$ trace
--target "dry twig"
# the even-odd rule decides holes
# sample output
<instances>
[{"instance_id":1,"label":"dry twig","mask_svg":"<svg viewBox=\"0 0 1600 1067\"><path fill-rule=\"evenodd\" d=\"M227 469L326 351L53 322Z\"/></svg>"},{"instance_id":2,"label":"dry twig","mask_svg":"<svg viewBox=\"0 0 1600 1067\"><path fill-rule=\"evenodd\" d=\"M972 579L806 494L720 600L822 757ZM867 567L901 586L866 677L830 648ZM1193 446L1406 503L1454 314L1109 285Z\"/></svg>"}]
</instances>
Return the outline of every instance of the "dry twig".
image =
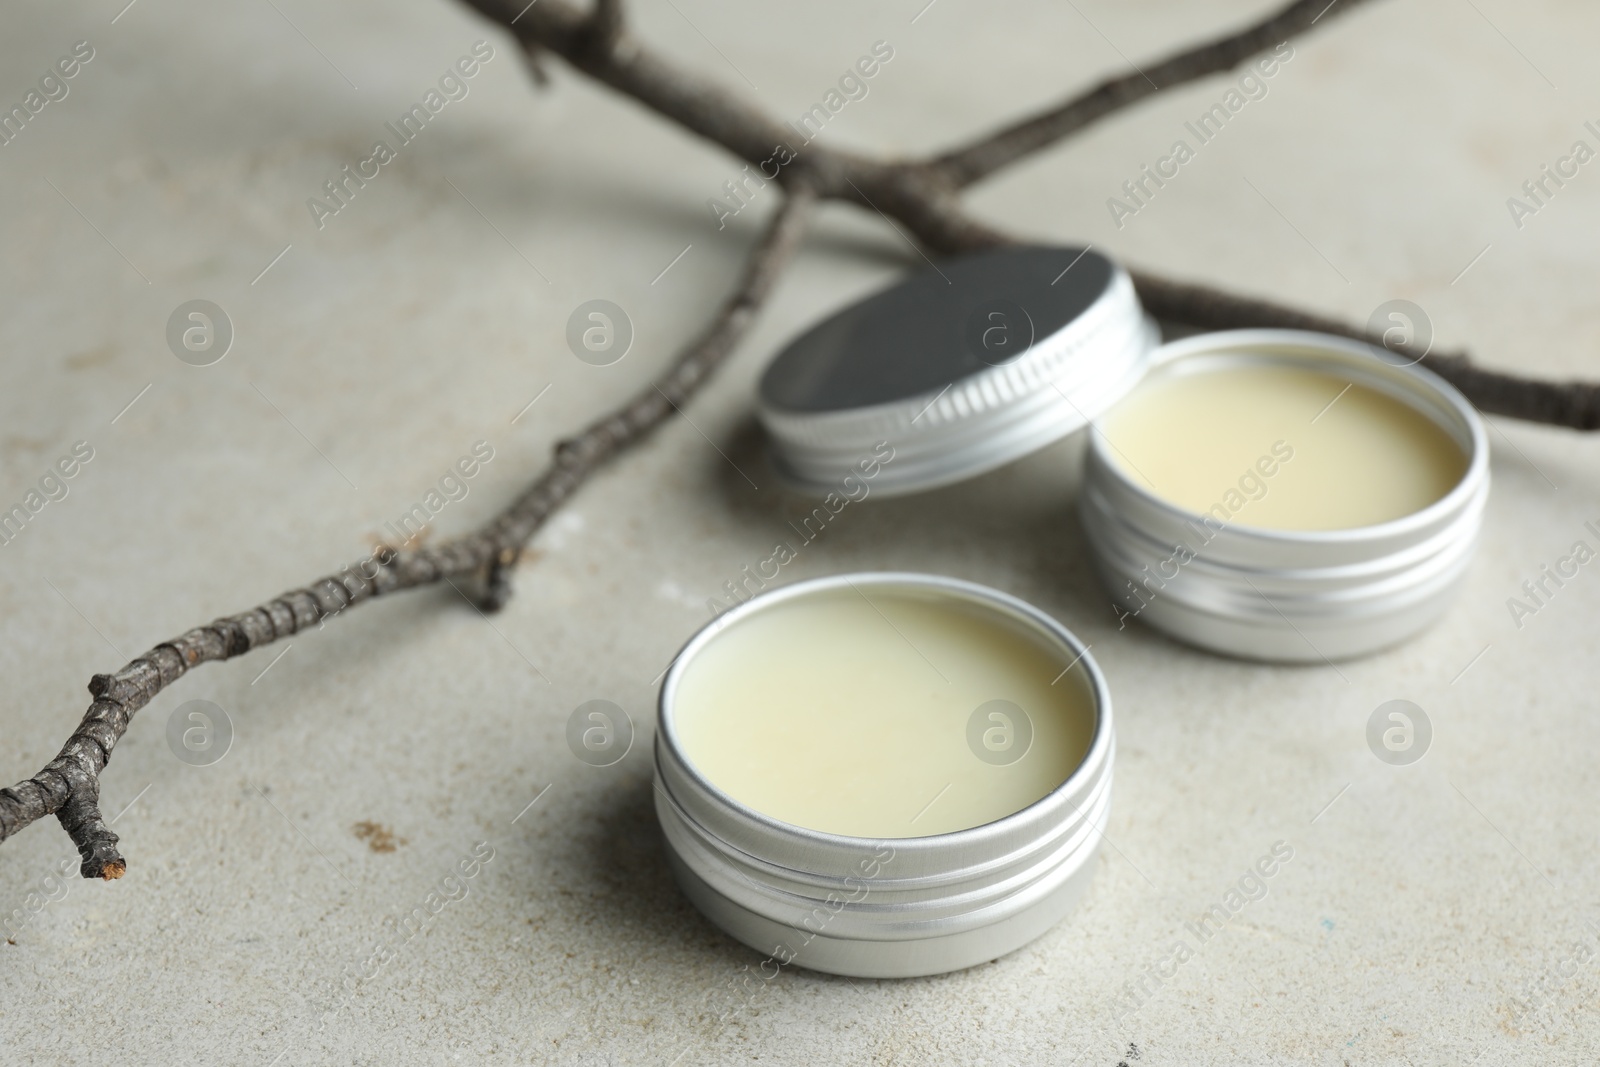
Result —
<instances>
[{"instance_id":1,"label":"dry twig","mask_svg":"<svg viewBox=\"0 0 1600 1067\"><path fill-rule=\"evenodd\" d=\"M690 343L668 371L616 410L556 446L553 463L525 493L486 526L456 540L411 551L380 550L369 558L244 613L216 620L157 646L113 674L95 675L89 686L94 701L60 754L30 779L0 792L0 841L47 815L55 813L79 850L83 877L113 879L123 875L127 864L116 848L118 837L105 822L99 807L99 776L134 714L189 670L207 662L232 658L317 624L373 597L453 579L485 580L485 607L498 607L510 593L508 572L526 541L585 480L609 459L638 441L680 408L744 337L797 245L813 198L804 186L794 186L748 259L738 284L699 337Z\"/></svg>"},{"instance_id":2,"label":"dry twig","mask_svg":"<svg viewBox=\"0 0 1600 1067\"><path fill-rule=\"evenodd\" d=\"M779 182L803 181L824 198L851 202L900 222L930 252L957 253L1016 241L967 214L957 199L960 189L1048 147L1116 111L1163 91L1231 68L1296 33L1320 27L1355 9L1366 0L1297 0L1238 31L1179 52L1138 73L1106 81L1036 115L960 147L923 160L880 160L811 143L798 150L798 158L779 172ZM462 0L514 34L525 47L547 49L578 69L756 166L772 157L774 146L792 141L792 131L705 78L670 64L619 31L608 48L594 48L589 16L562 0L543 0L525 11L517 0ZM1482 411L1582 430L1600 429L1600 384L1529 379L1477 366L1463 353L1428 354L1424 364L1454 384ZM1319 330L1376 342L1365 330L1327 316L1137 270L1133 273L1144 307L1164 321L1208 329L1287 327Z\"/></svg>"},{"instance_id":3,"label":"dry twig","mask_svg":"<svg viewBox=\"0 0 1600 1067\"><path fill-rule=\"evenodd\" d=\"M1132 75L1106 80L1091 90L972 142L924 160L886 160L809 144L777 175L788 195L747 262L737 288L667 374L618 409L557 446L553 463L519 499L486 526L455 541L411 551L380 550L375 556L243 614L218 620L157 646L112 675L96 675L89 685L94 701L60 754L34 777L0 792L0 842L47 814L56 814L80 851L84 877L119 878L127 867L98 808L100 774L134 713L188 670L203 663L243 654L378 595L457 578L481 580L485 607L499 607L510 594L509 574L529 536L604 462L643 439L689 399L743 337L800 239L811 202L819 198L845 200L899 222L930 252L955 253L1008 243L1014 239L969 216L959 204L959 191L1109 115L1166 89L1232 68L1260 51L1345 13L1364 0L1299 0L1236 32L1182 51ZM790 130L719 86L652 53L628 34L620 0L599 0L587 13L561 0L522 1L463 0L515 36L535 67L546 52L757 166L790 140ZM1463 354L1432 355L1426 364L1454 383L1484 411L1587 430L1600 427L1600 386L1536 381L1479 368ZM1367 339L1365 332L1333 318L1137 271L1135 282L1147 310L1168 321L1209 329L1263 326L1311 329Z\"/></svg>"}]
</instances>

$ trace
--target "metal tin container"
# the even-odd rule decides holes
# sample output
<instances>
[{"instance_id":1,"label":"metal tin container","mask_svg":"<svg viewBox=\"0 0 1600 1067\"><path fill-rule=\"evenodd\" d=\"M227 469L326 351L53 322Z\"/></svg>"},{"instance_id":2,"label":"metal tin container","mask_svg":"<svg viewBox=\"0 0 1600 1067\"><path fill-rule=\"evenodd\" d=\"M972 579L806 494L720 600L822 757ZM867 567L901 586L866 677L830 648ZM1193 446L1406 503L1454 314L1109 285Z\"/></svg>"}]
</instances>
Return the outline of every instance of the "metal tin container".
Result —
<instances>
[{"instance_id":1,"label":"metal tin container","mask_svg":"<svg viewBox=\"0 0 1600 1067\"><path fill-rule=\"evenodd\" d=\"M1273 330L1245 330L1201 335L1166 345L1152 354L1152 373L1184 373L1212 366L1285 362L1333 374L1398 400L1442 429L1467 457L1466 472L1454 489L1430 506L1394 521L1357 528L1311 532L1202 524L1202 516L1162 500L1132 480L1112 458L1102 434L1091 435L1079 511L1098 571L1114 595L1158 573L1151 599L1139 601L1138 619L1193 645L1238 657L1277 662L1325 662L1368 654L1408 638L1440 617L1457 589L1474 548L1489 487L1488 446L1480 416L1452 386L1427 370L1381 357L1371 346L1322 334ZM1180 544L1194 553L1180 568L1171 562Z\"/></svg>"},{"instance_id":2,"label":"metal tin container","mask_svg":"<svg viewBox=\"0 0 1600 1067\"><path fill-rule=\"evenodd\" d=\"M880 497L922 491L976 476L1039 449L1087 425L1138 382L1159 333L1143 313L1129 276L1120 266L1087 248L1015 247L959 257L921 271L837 313L790 342L765 371L758 389L760 418L773 441L772 459L784 480L805 491L830 492L878 442L892 443L895 459L877 478L872 491Z\"/></svg>"},{"instance_id":3,"label":"metal tin container","mask_svg":"<svg viewBox=\"0 0 1600 1067\"><path fill-rule=\"evenodd\" d=\"M721 615L692 638L670 668L661 689L655 753L656 805L674 872L686 895L714 924L774 962L856 977L907 977L948 972L994 959L1030 942L1066 915L1088 883L1109 810L1114 742L1109 691L1086 646L1051 617L1015 597L975 584L932 575L867 572L801 582L764 593ZM775 820L736 801L704 777L683 753L676 726L675 703L685 669L728 626L793 598L831 594L848 585L866 593L890 589L952 599L998 618L1058 653L1066 669L1081 670L1093 703L1094 725L1088 749L1079 767L1048 795L1012 815L969 829L927 837L871 839L823 833Z\"/></svg>"}]
</instances>

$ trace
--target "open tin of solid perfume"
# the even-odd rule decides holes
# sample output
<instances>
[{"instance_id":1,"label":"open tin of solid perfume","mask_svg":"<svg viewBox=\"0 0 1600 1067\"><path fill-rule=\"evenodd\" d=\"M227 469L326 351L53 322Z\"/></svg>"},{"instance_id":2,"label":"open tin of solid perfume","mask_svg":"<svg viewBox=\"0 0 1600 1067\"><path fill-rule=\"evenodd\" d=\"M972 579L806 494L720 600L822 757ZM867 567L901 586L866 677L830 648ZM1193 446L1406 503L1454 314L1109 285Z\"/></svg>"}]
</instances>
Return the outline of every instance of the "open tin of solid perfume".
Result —
<instances>
[{"instance_id":1,"label":"open tin of solid perfume","mask_svg":"<svg viewBox=\"0 0 1600 1067\"><path fill-rule=\"evenodd\" d=\"M1317 662L1368 654L1410 637L1442 615L1466 571L1488 492L1488 448L1481 418L1452 385L1382 348L1314 332L1250 330L1202 335L1161 346L1125 271L1091 249L1022 247L982 252L924 269L835 314L789 343L773 360L759 384L759 409L777 469L795 488L817 492L835 489L860 456L892 450L873 487L881 496L919 492L973 477L1093 426L1080 507L1089 548L1119 614L1211 651L1266 661Z\"/></svg>"},{"instance_id":2,"label":"open tin of solid perfume","mask_svg":"<svg viewBox=\"0 0 1600 1067\"><path fill-rule=\"evenodd\" d=\"M1109 689L1087 647L1048 614L1003 592L937 575L864 572L809 580L770 590L718 616L690 640L669 669L661 689L655 752L655 804L676 878L690 900L718 927L768 956L761 975L769 979L787 964L857 977L904 977L947 972L995 959L1033 940L1068 914L1088 883L1109 812L1115 746Z\"/></svg>"}]
</instances>

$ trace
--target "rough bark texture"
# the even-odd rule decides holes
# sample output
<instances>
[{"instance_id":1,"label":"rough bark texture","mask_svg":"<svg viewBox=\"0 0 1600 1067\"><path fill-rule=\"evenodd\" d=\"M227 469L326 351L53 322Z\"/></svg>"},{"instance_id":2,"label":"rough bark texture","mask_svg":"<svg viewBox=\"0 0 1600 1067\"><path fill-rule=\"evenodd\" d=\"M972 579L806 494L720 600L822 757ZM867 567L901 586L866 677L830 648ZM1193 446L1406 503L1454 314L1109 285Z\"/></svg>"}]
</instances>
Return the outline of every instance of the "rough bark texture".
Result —
<instances>
[{"instance_id":1,"label":"rough bark texture","mask_svg":"<svg viewBox=\"0 0 1600 1067\"><path fill-rule=\"evenodd\" d=\"M595 470L680 409L741 340L799 241L809 207L818 197L848 201L901 224L929 252L955 253L1010 243L1013 238L964 213L957 196L963 188L1054 144L1094 122L1163 90L1230 69L1293 36L1331 21L1365 0L1298 0L1237 32L1177 53L1134 74L1110 79L1056 106L926 160L881 160L810 144L777 173L789 194L746 265L736 290L669 372L621 407L557 446L553 464L507 509L476 533L433 547L410 550L382 549L372 557L245 613L220 619L157 646L111 675L96 675L89 684L94 701L58 756L32 778L0 791L0 842L48 814L55 814L78 848L84 877L120 878L127 866L98 807L100 775L134 714L191 668L251 651L379 595L455 578L480 580L485 607L499 607L511 593L510 573L525 542ZM599 0L589 12L559 0L463 0L517 38L540 81L546 52L757 167L794 139L789 129L714 83L651 53L629 35L620 0ZM1585 430L1600 427L1600 388L1591 383L1534 381L1477 367L1463 354L1429 355L1425 364L1451 381L1484 411ZM1363 330L1323 315L1140 271L1134 279L1147 310L1168 321L1204 328L1283 327L1310 329L1370 340Z\"/></svg>"},{"instance_id":2,"label":"rough bark texture","mask_svg":"<svg viewBox=\"0 0 1600 1067\"><path fill-rule=\"evenodd\" d=\"M1051 146L1107 116L1171 88L1232 69L1298 34L1324 27L1368 0L1298 0L1237 31L1180 51L1129 75L1113 78L1058 105L959 147L923 160L881 160L812 143L798 150L798 158L778 171L776 181L805 183L822 198L844 200L900 223L930 254L972 251L1018 240L968 215L958 199L960 189ZM524 10L523 0L462 0L506 29L528 50L553 52L574 67L757 167L772 159L775 146L794 142L793 131L715 83L658 57L619 27L598 47L589 15L562 0L543 0ZM1478 367L1465 353L1429 354L1423 364L1453 383L1482 411L1583 430L1600 429L1600 387L1593 383L1539 381ZM1164 321L1208 329L1278 326L1320 330L1380 344L1365 329L1328 316L1137 270L1135 277L1146 308Z\"/></svg>"},{"instance_id":3,"label":"rough bark texture","mask_svg":"<svg viewBox=\"0 0 1600 1067\"><path fill-rule=\"evenodd\" d=\"M745 335L799 241L813 196L799 185L791 191L751 255L738 284L702 334L688 345L671 369L620 408L557 445L553 463L525 493L487 525L457 540L411 550L381 549L371 557L242 614L222 618L155 646L113 674L96 674L88 685L94 701L59 754L32 778L0 791L0 842L47 815L55 814L79 850L83 877L113 879L123 875L127 864L117 849L118 840L99 810L99 777L134 715L160 692L200 664L235 657L317 624L374 597L450 579L483 579L485 607L498 607L510 593L509 571L526 541L594 471L615 455L638 442L690 398Z\"/></svg>"},{"instance_id":4,"label":"rough bark texture","mask_svg":"<svg viewBox=\"0 0 1600 1067\"><path fill-rule=\"evenodd\" d=\"M1588 382L1528 379L1483 368L1473 363L1464 353L1427 353L1420 359L1421 364L1452 383L1482 411L1586 431L1600 429L1600 385ZM1181 283L1135 271L1132 276L1144 307L1159 318L1203 329L1264 328L1302 329L1338 335L1378 344L1364 329L1335 318L1198 285Z\"/></svg>"},{"instance_id":5,"label":"rough bark texture","mask_svg":"<svg viewBox=\"0 0 1600 1067\"><path fill-rule=\"evenodd\" d=\"M1093 89L960 148L949 151L930 161L952 185L965 187L1088 126L1099 119L1162 91L1231 69L1367 0L1298 0L1243 29L1195 47L1191 47L1121 77L1107 79Z\"/></svg>"}]
</instances>

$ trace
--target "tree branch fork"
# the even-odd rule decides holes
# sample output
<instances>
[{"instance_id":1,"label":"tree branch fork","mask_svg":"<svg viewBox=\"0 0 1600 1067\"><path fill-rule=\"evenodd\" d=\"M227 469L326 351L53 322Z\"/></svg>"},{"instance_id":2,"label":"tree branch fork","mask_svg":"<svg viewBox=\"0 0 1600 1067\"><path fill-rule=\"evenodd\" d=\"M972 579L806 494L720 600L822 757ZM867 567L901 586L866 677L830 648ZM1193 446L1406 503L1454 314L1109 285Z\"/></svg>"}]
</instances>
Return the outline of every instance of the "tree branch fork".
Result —
<instances>
[{"instance_id":1,"label":"tree branch fork","mask_svg":"<svg viewBox=\"0 0 1600 1067\"><path fill-rule=\"evenodd\" d=\"M96 674L88 684L93 701L59 754L34 776L0 792L0 842L53 813L79 851L84 878L118 879L128 866L99 807L101 774L135 714L188 672L206 663L231 659L321 623L375 597L445 581L471 580L485 609L502 607L511 594L511 574L528 539L599 467L646 437L688 401L744 338L800 241L812 205L819 200L841 200L895 219L930 253L958 253L1009 243L1015 239L966 214L959 199L962 190L1158 92L1225 71L1284 40L1337 18L1368 0L1296 0L1237 31L1177 52L1135 73L1107 79L1085 92L931 157L908 160L881 159L807 143L776 176L787 194L753 248L731 293L666 372L619 407L556 445L551 465L511 505L478 530L435 546L381 547L366 559L237 615L226 616L157 645L112 674ZM545 52L755 166L793 138L789 129L716 84L655 55L630 34L620 0L599 0L587 11L560 0L462 0L518 39L538 73ZM1363 330L1315 313L1136 271L1134 280L1146 308L1161 319L1209 329L1257 326L1311 329L1377 342ZM1586 430L1600 427L1600 386L1535 381L1484 370L1461 354L1432 355L1425 361L1487 411Z\"/></svg>"}]
</instances>

